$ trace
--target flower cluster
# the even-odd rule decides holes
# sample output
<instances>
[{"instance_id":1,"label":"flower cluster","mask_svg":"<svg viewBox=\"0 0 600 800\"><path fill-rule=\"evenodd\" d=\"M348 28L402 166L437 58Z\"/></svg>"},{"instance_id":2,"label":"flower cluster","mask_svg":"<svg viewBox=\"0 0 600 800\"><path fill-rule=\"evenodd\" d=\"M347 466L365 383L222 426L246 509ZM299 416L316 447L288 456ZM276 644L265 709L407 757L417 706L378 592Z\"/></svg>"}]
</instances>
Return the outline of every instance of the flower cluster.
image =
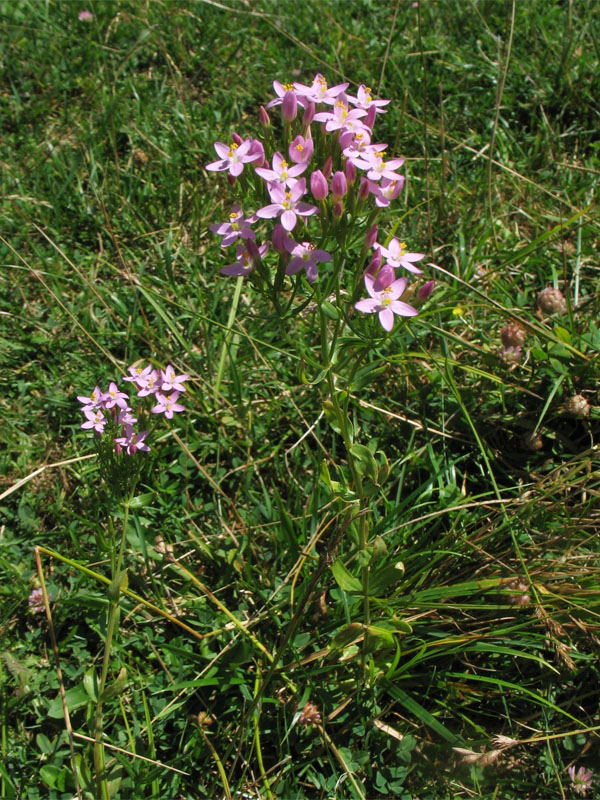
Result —
<instances>
[{"instance_id":1,"label":"flower cluster","mask_svg":"<svg viewBox=\"0 0 600 800\"><path fill-rule=\"evenodd\" d=\"M394 315L415 316L417 310L398 299L406 287L406 278L397 278L394 270L402 268L414 274L422 272L415 264L425 254L409 252L405 243L394 238L383 244L377 243L376 215L398 197L404 184L404 176L398 172L404 162L404 158L388 158L386 144L375 142L373 130L377 116L386 112L390 100L374 99L368 86L360 85L355 96L347 92L348 82L329 87L323 75L317 74L310 84L273 82L275 97L260 109L260 120L265 132L265 142L233 133L231 143L216 142L214 146L219 159L206 165L207 171L226 172L230 185L241 188L245 204L252 194L258 207L251 214L244 211L241 203L234 204L227 221L209 227L222 238L221 247L235 246L235 260L220 269L221 274L229 276L251 276L253 280L264 280L279 289L284 275L293 276L303 270L310 284L317 280L319 264L330 262L338 275L351 264L348 258L348 239L353 238L354 245L361 226L365 229L361 260L372 247L376 252L365 270L365 261L352 270L350 296L354 295L357 281L363 277L369 298L354 304L358 311L369 313L377 312L382 326L388 331L393 327ZM283 120L283 142L278 150L268 110L279 107ZM253 226L263 220L276 220L268 240L259 244ZM264 262L269 252L278 255L277 279L272 281Z\"/></svg>"},{"instance_id":2,"label":"flower cluster","mask_svg":"<svg viewBox=\"0 0 600 800\"><path fill-rule=\"evenodd\" d=\"M116 382L110 382L107 392L102 392L97 385L90 395L76 397L82 405L81 410L86 418L81 428L95 431L99 435L103 434L107 425L113 436L114 448L117 455L124 452L128 455L134 455L137 451L148 452L150 449L145 440L150 430L136 432L134 426L138 421L129 405L129 395L119 390ZM181 392L187 391L184 383L190 376L186 374L177 375L170 364L163 370L158 370L150 366L132 366L128 368L129 376L123 379L136 387L138 397L150 396L155 404L149 411L155 414L164 414L168 419L172 419L174 412L185 411L184 406L177 402Z\"/></svg>"},{"instance_id":3,"label":"flower cluster","mask_svg":"<svg viewBox=\"0 0 600 800\"><path fill-rule=\"evenodd\" d=\"M581 766L577 771L574 765L568 768L568 773L571 780L571 785L575 793L584 796L591 787L593 782L593 773L589 770Z\"/></svg>"}]
</instances>

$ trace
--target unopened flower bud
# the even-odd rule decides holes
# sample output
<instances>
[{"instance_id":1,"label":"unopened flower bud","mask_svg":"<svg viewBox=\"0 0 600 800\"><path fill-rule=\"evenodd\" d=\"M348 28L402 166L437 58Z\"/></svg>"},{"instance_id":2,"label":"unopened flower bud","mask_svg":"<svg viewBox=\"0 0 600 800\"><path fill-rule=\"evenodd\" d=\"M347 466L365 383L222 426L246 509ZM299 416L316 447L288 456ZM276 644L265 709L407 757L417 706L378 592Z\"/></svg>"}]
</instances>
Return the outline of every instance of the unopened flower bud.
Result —
<instances>
[{"instance_id":1,"label":"unopened flower bud","mask_svg":"<svg viewBox=\"0 0 600 800\"><path fill-rule=\"evenodd\" d=\"M253 162L253 167L261 167L265 165L266 161L264 147L261 141L256 139L253 139L249 152L249 154L254 155L258 153L261 156Z\"/></svg>"},{"instance_id":2,"label":"unopened flower bud","mask_svg":"<svg viewBox=\"0 0 600 800\"><path fill-rule=\"evenodd\" d=\"M369 180L364 177L361 177L361 181L359 189L358 196L360 200L364 200L368 197L370 190L370 184Z\"/></svg>"},{"instance_id":3,"label":"unopened flower bud","mask_svg":"<svg viewBox=\"0 0 600 800\"><path fill-rule=\"evenodd\" d=\"M561 291L552 287L547 287L538 293L536 301L536 305L541 312L546 315L558 313L563 315L567 310L567 306L565 298Z\"/></svg>"},{"instance_id":4,"label":"unopened flower bud","mask_svg":"<svg viewBox=\"0 0 600 800\"><path fill-rule=\"evenodd\" d=\"M395 271L389 264L384 264L380 269L377 275L373 288L376 292L380 292L392 283L396 278Z\"/></svg>"},{"instance_id":5,"label":"unopened flower bud","mask_svg":"<svg viewBox=\"0 0 600 800\"><path fill-rule=\"evenodd\" d=\"M236 177L230 174L232 173L228 172L227 175L227 180L229 185L233 187L236 183Z\"/></svg>"},{"instance_id":6,"label":"unopened flower bud","mask_svg":"<svg viewBox=\"0 0 600 800\"><path fill-rule=\"evenodd\" d=\"M356 168L354 164L351 160L347 160L345 166L345 173L348 184L353 185L356 179Z\"/></svg>"},{"instance_id":7,"label":"unopened flower bud","mask_svg":"<svg viewBox=\"0 0 600 800\"><path fill-rule=\"evenodd\" d=\"M347 183L345 174L341 171L336 171L333 176L331 182L331 190L334 198L339 199L343 197L347 194Z\"/></svg>"},{"instance_id":8,"label":"unopened flower bud","mask_svg":"<svg viewBox=\"0 0 600 800\"><path fill-rule=\"evenodd\" d=\"M343 204L341 200L338 200L334 202L333 207L333 214L336 219L342 218L341 217L343 213Z\"/></svg>"},{"instance_id":9,"label":"unopened flower bud","mask_svg":"<svg viewBox=\"0 0 600 800\"><path fill-rule=\"evenodd\" d=\"M311 101L308 104L305 109L303 119L303 126L308 127L312 121L314 117L316 108L315 103Z\"/></svg>"},{"instance_id":10,"label":"unopened flower bud","mask_svg":"<svg viewBox=\"0 0 600 800\"><path fill-rule=\"evenodd\" d=\"M329 190L327 180L322 171L318 170L312 172L310 179L311 192L317 201L324 200L327 196Z\"/></svg>"},{"instance_id":11,"label":"unopened flower bud","mask_svg":"<svg viewBox=\"0 0 600 800\"><path fill-rule=\"evenodd\" d=\"M422 302L424 302L428 299L432 292L434 287L434 280L431 280L420 286L417 292L417 299Z\"/></svg>"},{"instance_id":12,"label":"unopened flower bud","mask_svg":"<svg viewBox=\"0 0 600 800\"><path fill-rule=\"evenodd\" d=\"M331 155L326 160L322 172L326 179L330 179L332 172L332 164L333 164Z\"/></svg>"},{"instance_id":13,"label":"unopened flower bud","mask_svg":"<svg viewBox=\"0 0 600 800\"><path fill-rule=\"evenodd\" d=\"M270 127L270 119L268 113L265 108L261 104L259 111L259 120L262 127L266 129Z\"/></svg>"},{"instance_id":14,"label":"unopened flower bud","mask_svg":"<svg viewBox=\"0 0 600 800\"><path fill-rule=\"evenodd\" d=\"M234 132L233 134L232 132L232 140L235 144L240 145L241 145L244 141L240 135Z\"/></svg>"},{"instance_id":15,"label":"unopened flower bud","mask_svg":"<svg viewBox=\"0 0 600 800\"><path fill-rule=\"evenodd\" d=\"M526 337L526 331L519 323L511 322L502 328L501 333L502 344L506 347L519 347L524 344Z\"/></svg>"},{"instance_id":16,"label":"unopened flower bud","mask_svg":"<svg viewBox=\"0 0 600 800\"><path fill-rule=\"evenodd\" d=\"M372 247L375 243L377 239L378 231L378 227L375 223L369 230L366 235L365 240L365 244L367 248Z\"/></svg>"},{"instance_id":17,"label":"unopened flower bud","mask_svg":"<svg viewBox=\"0 0 600 800\"><path fill-rule=\"evenodd\" d=\"M281 106L282 116L286 122L290 122L296 118L297 114L297 99L294 91L288 90L284 95Z\"/></svg>"},{"instance_id":18,"label":"unopened flower bud","mask_svg":"<svg viewBox=\"0 0 600 800\"><path fill-rule=\"evenodd\" d=\"M570 416L577 418L587 418L590 414L590 407L589 403L585 397L579 394L567 399L564 404L564 412Z\"/></svg>"},{"instance_id":19,"label":"unopened flower bud","mask_svg":"<svg viewBox=\"0 0 600 800\"><path fill-rule=\"evenodd\" d=\"M281 224L278 223L274 225L272 236L272 244L273 248L277 253L282 254L287 253L286 242L288 238L286 231Z\"/></svg>"},{"instance_id":20,"label":"unopened flower bud","mask_svg":"<svg viewBox=\"0 0 600 800\"><path fill-rule=\"evenodd\" d=\"M374 276L380 268L382 259L381 251L379 247L377 247L371 260L366 270L367 274Z\"/></svg>"},{"instance_id":21,"label":"unopened flower bud","mask_svg":"<svg viewBox=\"0 0 600 800\"><path fill-rule=\"evenodd\" d=\"M376 108L373 104L368 110L367 114L362 121L364 125L370 129L372 129L375 121L376 113Z\"/></svg>"}]
</instances>

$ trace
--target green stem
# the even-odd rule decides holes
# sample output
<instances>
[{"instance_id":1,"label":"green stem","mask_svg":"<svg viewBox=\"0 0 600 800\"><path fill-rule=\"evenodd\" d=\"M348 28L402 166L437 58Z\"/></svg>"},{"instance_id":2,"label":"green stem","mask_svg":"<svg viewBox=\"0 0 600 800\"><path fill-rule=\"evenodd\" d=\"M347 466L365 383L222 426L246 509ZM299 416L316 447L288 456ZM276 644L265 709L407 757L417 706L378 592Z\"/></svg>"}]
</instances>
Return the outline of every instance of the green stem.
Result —
<instances>
[{"instance_id":1,"label":"green stem","mask_svg":"<svg viewBox=\"0 0 600 800\"><path fill-rule=\"evenodd\" d=\"M103 735L103 717L102 712L104 692L108 673L112 643L117 625L119 602L119 589L117 589L113 597L109 597L109 610L101 676L98 691L96 706L94 728L94 761L98 796L103 800L110 800L110 795L107 778L105 772L105 749L102 741ZM111 554L112 584L120 573L123 558L126 539L129 511L134 492L135 486L124 504L124 511L123 528L119 550L116 562L114 548L115 540L112 519L108 519L113 547Z\"/></svg>"},{"instance_id":2,"label":"green stem","mask_svg":"<svg viewBox=\"0 0 600 800\"><path fill-rule=\"evenodd\" d=\"M244 281L244 277L238 277L230 310L224 339L222 344L214 390L214 397L218 398L221 384L224 372L228 346L231 336L233 324L235 319Z\"/></svg>"}]
</instances>

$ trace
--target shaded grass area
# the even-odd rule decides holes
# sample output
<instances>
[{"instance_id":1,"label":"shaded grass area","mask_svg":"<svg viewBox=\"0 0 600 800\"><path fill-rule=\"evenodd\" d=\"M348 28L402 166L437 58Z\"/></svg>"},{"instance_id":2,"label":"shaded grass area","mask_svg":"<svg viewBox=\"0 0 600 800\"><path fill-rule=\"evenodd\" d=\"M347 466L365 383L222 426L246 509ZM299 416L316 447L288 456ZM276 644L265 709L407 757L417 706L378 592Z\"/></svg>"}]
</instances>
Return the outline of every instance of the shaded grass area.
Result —
<instances>
[{"instance_id":1,"label":"shaded grass area","mask_svg":"<svg viewBox=\"0 0 600 800\"><path fill-rule=\"evenodd\" d=\"M113 753L120 797L214 797L243 792L259 797L361 797L438 798L572 796L567 766L580 763L598 772L598 412L598 219L594 201L598 175L598 23L591 4L514 4L447 1L435 3L265 3L94 3L92 23L78 21L79 3L5 5L2 10L1 272L1 496L3 797L71 797L67 739L45 626L26 604L36 578L31 546L42 545L105 576L106 515L114 512L92 459L34 471L91 453L88 437L81 432L76 395L118 378L136 358L174 364L194 377L185 417L152 449L129 535L131 591L154 604L157 612L126 596L114 672L126 665L129 686L111 705L110 743L151 761ZM323 462L335 464L342 446L324 423L320 391L299 381L303 365L291 358L278 322L251 287L244 290L224 382L215 397L215 379L233 288L215 273L224 262L208 227L229 212L226 185L202 169L214 156L213 141L258 132L257 106L272 96L272 79L309 81L318 70L332 83L347 79L394 100L378 131L406 161L406 189L383 223L388 232L399 219L403 239L427 254L436 290L418 319L377 344L390 368L356 391L355 416L363 440L386 452L392 469L377 507L374 533L381 535L382 570L404 563L395 583L382 571L378 616L411 627L374 651L374 691L357 686L355 653L335 640L336 632L359 616L358 601L325 571L313 583L320 557L340 552L352 573L356 548L336 530L339 518L320 477ZM92 717L88 669L100 659L107 593L100 580L57 558L43 560L74 731L88 735ZM207 587L274 656L299 608L302 616L255 716L246 714L268 661L211 601ZM515 319L528 331L522 360L513 366L501 358L500 328ZM563 291L566 313L545 316L534 307L537 293L548 285ZM298 712L310 701L321 711L322 727L298 724ZM588 417L575 418L566 403L579 394L592 406ZM297 317L297 330L311 331L311 316ZM190 625L196 637L164 614Z\"/></svg>"}]
</instances>

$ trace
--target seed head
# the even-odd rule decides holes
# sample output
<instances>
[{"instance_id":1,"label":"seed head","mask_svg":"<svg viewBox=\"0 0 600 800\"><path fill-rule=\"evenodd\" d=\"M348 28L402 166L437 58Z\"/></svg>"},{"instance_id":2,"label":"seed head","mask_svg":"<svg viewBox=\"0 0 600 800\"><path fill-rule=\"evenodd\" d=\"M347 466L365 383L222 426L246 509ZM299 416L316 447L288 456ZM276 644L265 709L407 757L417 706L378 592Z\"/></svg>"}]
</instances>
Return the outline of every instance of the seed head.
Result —
<instances>
[{"instance_id":1,"label":"seed head","mask_svg":"<svg viewBox=\"0 0 600 800\"><path fill-rule=\"evenodd\" d=\"M567 310L567 306L565 298L561 291L552 287L547 287L538 293L536 301L537 308L545 315L557 314L565 314Z\"/></svg>"}]
</instances>

